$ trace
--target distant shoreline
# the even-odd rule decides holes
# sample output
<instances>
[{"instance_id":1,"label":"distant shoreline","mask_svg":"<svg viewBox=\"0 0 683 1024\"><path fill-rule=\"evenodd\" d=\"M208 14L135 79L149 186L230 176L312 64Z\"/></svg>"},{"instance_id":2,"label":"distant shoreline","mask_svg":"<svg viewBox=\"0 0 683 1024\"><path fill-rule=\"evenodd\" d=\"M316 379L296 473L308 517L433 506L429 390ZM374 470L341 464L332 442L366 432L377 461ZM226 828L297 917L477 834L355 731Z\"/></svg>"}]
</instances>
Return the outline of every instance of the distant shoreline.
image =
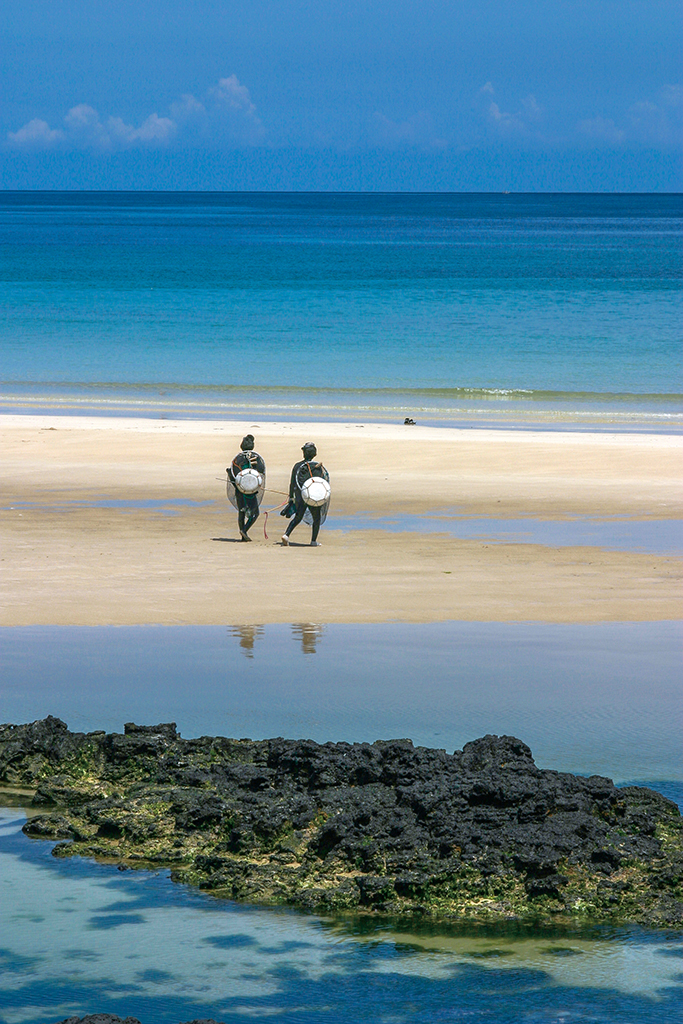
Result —
<instances>
[{"instance_id":1,"label":"distant shoreline","mask_svg":"<svg viewBox=\"0 0 683 1024\"><path fill-rule=\"evenodd\" d=\"M173 385L63 385L15 389L6 384L0 394L0 415L96 417L166 419L184 421L223 421L257 417L270 423L312 421L334 424L364 422L401 425L407 416L426 427L465 429L683 434L683 395L652 395L517 391L506 389L401 389L239 388L232 389Z\"/></svg>"}]
</instances>

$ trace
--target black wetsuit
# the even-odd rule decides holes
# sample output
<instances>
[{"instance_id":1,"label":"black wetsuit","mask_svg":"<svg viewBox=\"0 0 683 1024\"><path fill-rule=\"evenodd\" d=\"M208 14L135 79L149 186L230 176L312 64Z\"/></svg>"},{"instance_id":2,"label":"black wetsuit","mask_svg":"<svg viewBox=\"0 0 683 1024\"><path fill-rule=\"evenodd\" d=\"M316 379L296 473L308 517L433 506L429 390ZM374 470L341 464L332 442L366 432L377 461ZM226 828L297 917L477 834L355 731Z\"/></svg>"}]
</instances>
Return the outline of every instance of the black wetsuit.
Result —
<instances>
[{"instance_id":1,"label":"black wetsuit","mask_svg":"<svg viewBox=\"0 0 683 1024\"><path fill-rule=\"evenodd\" d=\"M306 480L312 477L318 477L329 481L329 476L323 465L317 461L304 459L294 465L290 479L289 498L295 502L295 513L289 523L285 532L285 536L289 537L296 526L300 524L307 510L310 511L313 520L311 540L312 543L316 541L320 530L322 506L307 506L304 502L301 489Z\"/></svg>"},{"instance_id":2,"label":"black wetsuit","mask_svg":"<svg viewBox=\"0 0 683 1024\"><path fill-rule=\"evenodd\" d=\"M235 485L235 496L238 510L238 526L241 534L246 535L259 516L259 493L245 494ZM243 469L252 468L265 478L265 463L261 456L253 451L241 451L233 460L232 465L226 469L231 482L235 484L235 477Z\"/></svg>"}]
</instances>

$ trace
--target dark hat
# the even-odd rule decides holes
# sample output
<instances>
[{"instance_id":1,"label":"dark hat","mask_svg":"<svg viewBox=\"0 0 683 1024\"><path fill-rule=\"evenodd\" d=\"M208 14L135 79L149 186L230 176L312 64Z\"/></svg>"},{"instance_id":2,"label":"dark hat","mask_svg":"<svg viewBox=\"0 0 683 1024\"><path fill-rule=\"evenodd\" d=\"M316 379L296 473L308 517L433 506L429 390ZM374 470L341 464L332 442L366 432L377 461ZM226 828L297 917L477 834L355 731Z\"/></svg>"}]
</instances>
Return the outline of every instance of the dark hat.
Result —
<instances>
[{"instance_id":1,"label":"dark hat","mask_svg":"<svg viewBox=\"0 0 683 1024\"><path fill-rule=\"evenodd\" d=\"M302 451L305 458L310 457L314 457L317 453L317 449L315 444L311 442L306 442L302 447Z\"/></svg>"},{"instance_id":2,"label":"dark hat","mask_svg":"<svg viewBox=\"0 0 683 1024\"><path fill-rule=\"evenodd\" d=\"M248 433L243 439L241 443L241 451L254 450L254 436Z\"/></svg>"}]
</instances>

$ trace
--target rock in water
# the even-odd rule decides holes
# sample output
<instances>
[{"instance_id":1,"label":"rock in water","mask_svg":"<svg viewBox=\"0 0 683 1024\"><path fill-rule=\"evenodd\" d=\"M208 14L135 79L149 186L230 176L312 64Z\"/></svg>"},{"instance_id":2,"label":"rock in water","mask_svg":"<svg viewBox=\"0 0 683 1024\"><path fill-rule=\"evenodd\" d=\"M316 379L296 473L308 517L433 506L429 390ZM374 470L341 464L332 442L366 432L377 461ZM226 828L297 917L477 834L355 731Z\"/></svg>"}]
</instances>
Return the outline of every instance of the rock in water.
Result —
<instances>
[{"instance_id":1,"label":"rock in water","mask_svg":"<svg viewBox=\"0 0 683 1024\"><path fill-rule=\"evenodd\" d=\"M264 904L285 903L317 911L362 910L477 919L637 921L662 926L683 924L683 860L682 819L676 804L641 786L617 789L611 780L538 769L527 745L513 737L484 736L452 754L399 740L354 744L275 739L259 741L206 737L183 741L173 723L154 726L125 725L124 734L71 733L63 722L53 717L29 724L0 726L0 782L34 788L33 805L47 810L24 825L27 835L63 840L52 851L58 856L78 854L117 860L120 866L170 865L173 878L229 898Z\"/></svg>"},{"instance_id":2,"label":"rock in water","mask_svg":"<svg viewBox=\"0 0 683 1024\"><path fill-rule=\"evenodd\" d=\"M132 1017L122 1018L116 1015L105 1013L100 1014L92 1014L81 1017L71 1017L58 1022L58 1024L140 1024L139 1019ZM185 1024L221 1024L212 1019L204 1019L187 1022Z\"/></svg>"},{"instance_id":3,"label":"rock in water","mask_svg":"<svg viewBox=\"0 0 683 1024\"><path fill-rule=\"evenodd\" d=\"M133 1017L121 1018L119 1016L107 1013L92 1014L81 1017L72 1016L57 1023L59 1024L140 1024L139 1020Z\"/></svg>"}]
</instances>

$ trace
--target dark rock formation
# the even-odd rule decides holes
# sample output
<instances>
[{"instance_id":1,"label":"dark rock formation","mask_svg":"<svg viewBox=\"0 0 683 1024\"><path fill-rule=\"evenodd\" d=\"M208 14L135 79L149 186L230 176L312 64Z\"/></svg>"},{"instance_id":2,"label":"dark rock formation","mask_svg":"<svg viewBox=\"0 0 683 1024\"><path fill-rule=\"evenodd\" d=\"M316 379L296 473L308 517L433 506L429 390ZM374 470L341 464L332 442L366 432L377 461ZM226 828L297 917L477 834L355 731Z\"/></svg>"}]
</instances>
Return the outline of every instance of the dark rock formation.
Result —
<instances>
[{"instance_id":1,"label":"dark rock formation","mask_svg":"<svg viewBox=\"0 0 683 1024\"><path fill-rule=\"evenodd\" d=\"M80 1017L75 1016L62 1020L57 1024L141 1024L137 1018L131 1017L121 1018L116 1015L105 1013L100 1014L93 1014ZM221 1024L212 1019L203 1019L186 1022L181 1022L181 1024Z\"/></svg>"},{"instance_id":2,"label":"dark rock formation","mask_svg":"<svg viewBox=\"0 0 683 1024\"><path fill-rule=\"evenodd\" d=\"M85 1015L83 1018L74 1016L63 1020L57 1024L140 1024L139 1019L132 1017L120 1018L119 1016L107 1013Z\"/></svg>"},{"instance_id":3,"label":"dark rock formation","mask_svg":"<svg viewBox=\"0 0 683 1024\"><path fill-rule=\"evenodd\" d=\"M359 744L283 740L180 739L173 724L145 727L127 724L124 734L73 733L57 718L27 724L0 726L0 783L34 788L33 805L47 809L24 826L30 836L66 840L55 845L55 856L81 854L115 860L121 867L148 864L172 866L174 877L227 897L257 903L290 903L310 910L359 909L477 918L632 920L660 925L683 925L683 853L681 816L675 804L645 787L616 788L610 780L538 769L526 744L512 737L486 736L453 753L414 746L408 739Z\"/></svg>"}]
</instances>

